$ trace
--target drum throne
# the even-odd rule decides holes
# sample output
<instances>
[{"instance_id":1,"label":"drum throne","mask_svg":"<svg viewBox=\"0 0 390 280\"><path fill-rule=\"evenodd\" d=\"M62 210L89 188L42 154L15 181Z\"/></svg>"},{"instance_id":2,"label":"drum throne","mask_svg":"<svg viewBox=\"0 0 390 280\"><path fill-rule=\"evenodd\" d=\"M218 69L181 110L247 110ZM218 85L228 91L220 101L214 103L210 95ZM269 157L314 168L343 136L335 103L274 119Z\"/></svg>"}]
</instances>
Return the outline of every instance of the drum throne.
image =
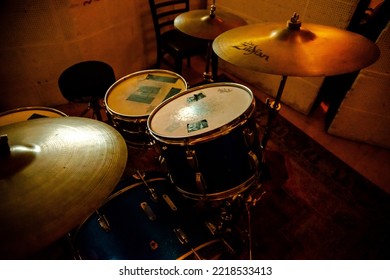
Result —
<instances>
[{"instance_id":1,"label":"drum throne","mask_svg":"<svg viewBox=\"0 0 390 280\"><path fill-rule=\"evenodd\" d=\"M63 97L70 102L83 103L87 103L88 105L86 109L81 114L81 116L85 116L91 109L93 114L92 117L102 122L103 118L101 112L104 107L101 103L108 89L116 80L114 71L110 65L101 61L83 61L69 67L63 71L58 80L58 85Z\"/></svg>"}]
</instances>

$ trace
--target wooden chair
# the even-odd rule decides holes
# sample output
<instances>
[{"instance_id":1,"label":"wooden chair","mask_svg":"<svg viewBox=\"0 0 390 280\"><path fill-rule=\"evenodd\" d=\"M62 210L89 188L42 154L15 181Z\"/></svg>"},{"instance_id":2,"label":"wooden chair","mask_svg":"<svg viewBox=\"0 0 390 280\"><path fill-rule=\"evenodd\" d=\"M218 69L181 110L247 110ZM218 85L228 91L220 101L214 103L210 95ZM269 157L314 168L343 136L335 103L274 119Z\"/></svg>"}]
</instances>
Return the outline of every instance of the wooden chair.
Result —
<instances>
[{"instance_id":1,"label":"wooden chair","mask_svg":"<svg viewBox=\"0 0 390 280\"><path fill-rule=\"evenodd\" d=\"M149 0L149 3L152 17L155 31L157 48L157 58L156 67L160 69L162 61L169 63L165 58L165 54L169 54L173 58L174 62L174 69L176 73L181 74L182 72L182 62L185 57L187 60L187 66L190 67L190 59L192 56L204 54L207 49L207 41L187 35L174 28L174 21L175 17L185 12L189 11L189 0Z\"/></svg>"}]
</instances>

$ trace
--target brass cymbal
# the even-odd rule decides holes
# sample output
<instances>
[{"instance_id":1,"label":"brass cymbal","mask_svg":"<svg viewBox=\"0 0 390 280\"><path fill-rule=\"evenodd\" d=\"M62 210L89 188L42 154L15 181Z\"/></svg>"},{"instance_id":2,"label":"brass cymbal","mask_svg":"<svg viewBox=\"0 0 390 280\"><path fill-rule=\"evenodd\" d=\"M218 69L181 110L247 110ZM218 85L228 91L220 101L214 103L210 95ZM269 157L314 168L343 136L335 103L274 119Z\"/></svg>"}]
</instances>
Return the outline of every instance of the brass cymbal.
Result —
<instances>
[{"instance_id":1,"label":"brass cymbal","mask_svg":"<svg viewBox=\"0 0 390 280\"><path fill-rule=\"evenodd\" d=\"M213 50L222 59L234 65L259 72L289 76L322 76L335 75L353 72L366 67L375 62L380 54L379 48L367 38L355 33L327 26L312 24L302 24L298 21L290 21L287 26L279 23L259 23L236 28L219 35L213 42Z\"/></svg>"},{"instance_id":2,"label":"brass cymbal","mask_svg":"<svg viewBox=\"0 0 390 280\"><path fill-rule=\"evenodd\" d=\"M0 258L25 258L59 239L85 220L92 213L97 209L119 182L127 162L127 149L124 139L114 128L102 122L86 118L66 117L64 118L42 118L25 121L0 127L0 135L7 135L8 141L7 147L2 144L0 164Z\"/></svg>"},{"instance_id":3,"label":"brass cymbal","mask_svg":"<svg viewBox=\"0 0 390 280\"><path fill-rule=\"evenodd\" d=\"M176 17L174 21L174 25L177 29L186 34L197 38L209 40L213 40L219 35L226 31L237 27L242 26L247 24L245 20L238 16L224 11L220 11L213 13L208 10L204 9L199 9L186 12Z\"/></svg>"}]
</instances>

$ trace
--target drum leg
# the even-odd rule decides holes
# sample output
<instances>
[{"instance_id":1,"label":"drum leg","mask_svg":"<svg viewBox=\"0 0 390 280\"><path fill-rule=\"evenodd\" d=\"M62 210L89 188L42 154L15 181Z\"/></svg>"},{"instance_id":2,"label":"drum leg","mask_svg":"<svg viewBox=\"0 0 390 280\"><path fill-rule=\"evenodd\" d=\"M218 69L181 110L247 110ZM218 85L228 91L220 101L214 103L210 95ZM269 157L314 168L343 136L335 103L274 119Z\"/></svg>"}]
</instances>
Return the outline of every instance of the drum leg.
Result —
<instances>
[{"instance_id":1,"label":"drum leg","mask_svg":"<svg viewBox=\"0 0 390 280\"><path fill-rule=\"evenodd\" d=\"M205 218L206 224L213 235L218 236L223 239L228 240L232 248L243 248L242 251L232 249L231 255L241 259L244 256L250 260L253 260L253 251L252 218L251 214L253 209L259 201L263 198L266 193L259 185L228 199L216 203L220 204L206 207L206 212L209 218Z\"/></svg>"},{"instance_id":2,"label":"drum leg","mask_svg":"<svg viewBox=\"0 0 390 280\"><path fill-rule=\"evenodd\" d=\"M252 239L252 228L251 211L258 201L260 201L264 195L265 195L266 191L263 191L260 195L259 197L255 198L254 199L253 194L249 194L246 200L245 204L245 208L247 216L247 229L248 249L248 256L249 260L253 260L252 250L253 246Z\"/></svg>"}]
</instances>

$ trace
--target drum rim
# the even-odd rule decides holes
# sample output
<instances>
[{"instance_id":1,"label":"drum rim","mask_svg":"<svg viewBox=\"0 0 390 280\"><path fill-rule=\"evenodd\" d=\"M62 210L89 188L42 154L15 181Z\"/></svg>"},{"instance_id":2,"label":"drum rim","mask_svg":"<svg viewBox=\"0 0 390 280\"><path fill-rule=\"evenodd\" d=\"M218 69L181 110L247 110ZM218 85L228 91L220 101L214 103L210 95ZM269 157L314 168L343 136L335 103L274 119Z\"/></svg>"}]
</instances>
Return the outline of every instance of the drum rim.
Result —
<instances>
[{"instance_id":1,"label":"drum rim","mask_svg":"<svg viewBox=\"0 0 390 280\"><path fill-rule=\"evenodd\" d=\"M254 114L256 107L256 101L253 93L250 88L244 85L238 83L230 82L220 82L207 85L203 85L195 87L179 93L175 95L161 103L152 111L147 120L147 129L149 133L154 139L166 144L179 145L183 146L186 145L193 145L201 143L212 140L229 133L234 129L239 126L243 124L248 118ZM220 87L222 86L230 86L240 88L244 90L252 96L252 100L247 109L237 118L229 122L224 125L203 133L200 133L196 135L189 136L185 136L169 137L156 132L151 129L151 123L152 119L157 112L168 103L175 99L180 97L185 94L207 88Z\"/></svg>"},{"instance_id":2,"label":"drum rim","mask_svg":"<svg viewBox=\"0 0 390 280\"><path fill-rule=\"evenodd\" d=\"M225 244L221 238L217 238L208 241L201 244L189 251L178 257L176 260L186 260L186 258L190 256L196 254L194 253L198 253L198 251L210 245L212 245L219 242L222 244Z\"/></svg>"},{"instance_id":3,"label":"drum rim","mask_svg":"<svg viewBox=\"0 0 390 280\"><path fill-rule=\"evenodd\" d=\"M179 192L185 197L189 199L200 201L220 201L239 194L245 191L255 184L257 181L260 175L255 171L248 179L240 184L229 189L224 191L219 192L202 194L198 193L193 193L185 190L181 188L175 184L178 191Z\"/></svg>"},{"instance_id":4,"label":"drum rim","mask_svg":"<svg viewBox=\"0 0 390 280\"><path fill-rule=\"evenodd\" d=\"M64 117L68 117L69 116L65 113L57 109L49 107L41 106L24 106L26 107L21 107L8 110L0 113L0 117L8 115L14 113L33 110L38 110L54 112Z\"/></svg>"},{"instance_id":5,"label":"drum rim","mask_svg":"<svg viewBox=\"0 0 390 280\"><path fill-rule=\"evenodd\" d=\"M120 78L111 85L106 92L104 99L104 103L107 110L110 114L112 114L125 118L134 118L143 117L147 118L150 114L130 115L123 114L116 111L109 107L107 100L109 95L114 89L116 87L124 81L129 79L135 76L141 75L147 73L157 73L174 74L171 76L176 76L183 82L185 89L181 92L185 92L188 88L188 84L184 77L172 71L163 69L146 69L148 70L143 70L137 71L133 73L128 74ZM173 95L171 98L174 97ZM170 99L169 97L167 100Z\"/></svg>"}]
</instances>

